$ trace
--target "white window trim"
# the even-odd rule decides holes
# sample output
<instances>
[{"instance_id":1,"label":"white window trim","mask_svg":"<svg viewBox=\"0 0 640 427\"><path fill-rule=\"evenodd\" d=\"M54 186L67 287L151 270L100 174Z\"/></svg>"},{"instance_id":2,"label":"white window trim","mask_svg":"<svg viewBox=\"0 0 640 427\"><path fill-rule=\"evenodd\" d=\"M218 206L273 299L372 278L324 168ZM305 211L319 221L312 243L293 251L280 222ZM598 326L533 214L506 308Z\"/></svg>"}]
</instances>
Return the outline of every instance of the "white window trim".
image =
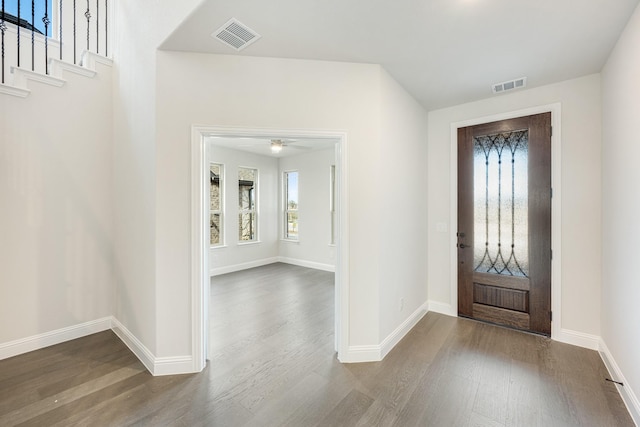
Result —
<instances>
[{"instance_id":1,"label":"white window trim","mask_svg":"<svg viewBox=\"0 0 640 427\"><path fill-rule=\"evenodd\" d=\"M219 243L215 244L210 244L210 248L215 248L226 247L225 242L224 224L225 218L224 219L225 196L226 192L224 187L225 183L225 168L224 164L215 162L210 162L209 166L210 166L215 165L219 166L220 170L219 184L220 200L219 205L220 209L216 211L210 209L210 215L217 213L221 216L220 217Z\"/></svg>"},{"instance_id":2,"label":"white window trim","mask_svg":"<svg viewBox=\"0 0 640 427\"><path fill-rule=\"evenodd\" d=\"M329 204L330 226L329 247L335 247L336 235L336 225L337 220L336 215L336 173L336 165L330 165L329 172Z\"/></svg>"},{"instance_id":3,"label":"white window trim","mask_svg":"<svg viewBox=\"0 0 640 427\"><path fill-rule=\"evenodd\" d=\"M259 234L260 230L259 221L260 216L259 211L260 202L259 201L259 168L252 166L239 166L237 179L239 180L239 171L242 169L250 169L255 171L254 192L254 205L253 209L240 209L240 202L238 199L238 217L243 214L253 213L255 218L255 229L253 235L253 239L249 240L240 240L240 229L237 234L238 245L242 245L260 243L260 239Z\"/></svg>"},{"instance_id":4,"label":"white window trim","mask_svg":"<svg viewBox=\"0 0 640 427\"><path fill-rule=\"evenodd\" d=\"M282 236L282 240L288 242L293 242L298 243L300 239L300 231L298 227L298 237L288 237L288 214L291 212L295 212L299 214L299 200L300 196L299 185L300 175L298 170L294 169L291 170L286 170L282 172L282 206L283 212L282 219L283 229ZM298 174L298 208L292 210L288 208L288 173L294 173Z\"/></svg>"}]
</instances>

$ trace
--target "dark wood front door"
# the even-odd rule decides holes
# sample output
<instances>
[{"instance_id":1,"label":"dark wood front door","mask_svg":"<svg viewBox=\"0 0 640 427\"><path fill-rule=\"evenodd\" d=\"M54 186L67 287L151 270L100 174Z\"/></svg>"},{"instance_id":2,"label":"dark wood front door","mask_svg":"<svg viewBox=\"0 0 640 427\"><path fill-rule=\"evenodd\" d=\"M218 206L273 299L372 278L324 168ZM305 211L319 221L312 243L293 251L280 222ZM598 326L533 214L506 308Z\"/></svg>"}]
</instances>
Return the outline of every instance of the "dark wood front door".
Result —
<instances>
[{"instance_id":1,"label":"dark wood front door","mask_svg":"<svg viewBox=\"0 0 640 427\"><path fill-rule=\"evenodd\" d=\"M551 332L551 114L545 113L458 129L458 231L457 235L458 271L458 311L459 315L547 335Z\"/></svg>"}]
</instances>

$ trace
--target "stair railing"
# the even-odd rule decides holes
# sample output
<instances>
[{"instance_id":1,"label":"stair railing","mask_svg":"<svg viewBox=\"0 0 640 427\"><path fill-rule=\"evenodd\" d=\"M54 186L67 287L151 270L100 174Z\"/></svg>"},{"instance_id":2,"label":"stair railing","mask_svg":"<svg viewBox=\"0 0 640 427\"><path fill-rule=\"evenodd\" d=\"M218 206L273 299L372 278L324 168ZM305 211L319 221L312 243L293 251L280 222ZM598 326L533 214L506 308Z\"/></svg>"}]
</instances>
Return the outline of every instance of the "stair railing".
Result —
<instances>
[{"instance_id":1,"label":"stair railing","mask_svg":"<svg viewBox=\"0 0 640 427\"><path fill-rule=\"evenodd\" d=\"M109 58L109 25L110 5L108 0L1 0L0 23L1 62L0 83L6 84L9 69L13 66L20 68L26 66L32 71L49 75L49 59L54 56L61 60L78 65L80 54L85 50ZM26 52L23 45L26 39L31 46ZM86 37L86 44L78 39ZM52 45L54 50L50 51Z\"/></svg>"}]
</instances>

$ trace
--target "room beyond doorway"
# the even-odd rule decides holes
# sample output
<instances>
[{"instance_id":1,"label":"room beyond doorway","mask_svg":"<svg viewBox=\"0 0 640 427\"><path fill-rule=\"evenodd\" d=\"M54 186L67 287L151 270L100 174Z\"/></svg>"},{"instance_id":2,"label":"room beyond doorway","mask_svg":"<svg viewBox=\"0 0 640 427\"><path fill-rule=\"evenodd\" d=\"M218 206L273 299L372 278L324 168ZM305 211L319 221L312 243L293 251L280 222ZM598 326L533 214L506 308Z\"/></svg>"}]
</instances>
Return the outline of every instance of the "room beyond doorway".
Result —
<instances>
[{"instance_id":1,"label":"room beyond doorway","mask_svg":"<svg viewBox=\"0 0 640 427\"><path fill-rule=\"evenodd\" d=\"M285 149L293 150L290 144L307 145L299 151L313 150L309 145L315 142L325 148L333 146L334 153L335 187L335 242L332 246L327 235L327 246L331 246L335 261L335 306L334 347L339 356L347 352L348 310L347 300L348 292L348 271L347 253L343 249L346 244L346 200L345 169L346 161L343 154L346 135L340 132L268 130L204 127L194 127L192 140L194 145L192 152L192 163L193 167L192 182L193 196L197 192L197 205L192 212L194 224L194 247L193 272L197 273L193 283L194 291L194 304L199 310L194 317L194 354L200 355L200 370L205 366L209 335L209 278L212 271L219 275L229 271L216 270L215 259L210 259L210 217L209 213L210 199L209 185L211 178L209 147L211 139L226 140L228 144L235 144L231 148L238 148L245 151L255 149L269 151L269 145L263 142L274 140L285 141ZM249 250L254 250L262 244L259 232L255 237L247 236L243 242L233 241L234 246L242 245ZM268 215L268 210L260 211L259 201L255 212L259 215ZM250 147L251 143L262 139L262 147ZM260 177L259 168L244 164L249 169L258 170L255 176ZM237 171L225 178L235 180ZM270 226L277 227L277 218L274 217ZM327 167L326 185L329 186L329 167ZM304 266L324 269L321 264ZM239 221L232 214L227 221ZM278 261L277 256L269 262ZM249 264L246 268L255 267ZM328 205L326 215L329 215Z\"/></svg>"}]
</instances>

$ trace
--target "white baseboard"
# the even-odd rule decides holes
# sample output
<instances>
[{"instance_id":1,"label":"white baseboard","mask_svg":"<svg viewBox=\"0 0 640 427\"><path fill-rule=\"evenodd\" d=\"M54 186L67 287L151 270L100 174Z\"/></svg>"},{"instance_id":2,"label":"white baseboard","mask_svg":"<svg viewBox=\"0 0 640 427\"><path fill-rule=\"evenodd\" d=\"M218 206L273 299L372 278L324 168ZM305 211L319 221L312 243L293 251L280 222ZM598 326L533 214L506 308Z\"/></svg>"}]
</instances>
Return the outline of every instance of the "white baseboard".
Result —
<instances>
[{"instance_id":1,"label":"white baseboard","mask_svg":"<svg viewBox=\"0 0 640 427\"><path fill-rule=\"evenodd\" d=\"M450 316L457 317L458 313L457 312L457 307L455 307L450 304L441 303L436 301L428 301L427 306L428 304L428 311L446 315Z\"/></svg>"},{"instance_id":2,"label":"white baseboard","mask_svg":"<svg viewBox=\"0 0 640 427\"><path fill-rule=\"evenodd\" d=\"M123 342L138 358L153 375L155 375L154 371L155 365L155 357L150 350L149 350L136 338L134 334L129 331L124 325L114 317L112 320L112 330Z\"/></svg>"},{"instance_id":3,"label":"white baseboard","mask_svg":"<svg viewBox=\"0 0 640 427\"><path fill-rule=\"evenodd\" d=\"M299 266L309 268L331 272L335 272L335 266L333 265L320 263L309 261L290 258L284 257L277 257L278 262Z\"/></svg>"},{"instance_id":4,"label":"white baseboard","mask_svg":"<svg viewBox=\"0 0 640 427\"><path fill-rule=\"evenodd\" d=\"M112 318L112 328L114 332L123 342L138 358L152 375L157 376L181 374L192 373L196 372L194 369L192 356L162 357L155 357L151 351L143 344L120 322L116 318Z\"/></svg>"},{"instance_id":5,"label":"white baseboard","mask_svg":"<svg viewBox=\"0 0 640 427\"><path fill-rule=\"evenodd\" d=\"M155 356L125 327L114 317L110 316L92 321L9 342L0 344L0 360L26 353L107 330L111 329L136 356L154 376L179 374L195 372L192 356L168 357L164 358Z\"/></svg>"},{"instance_id":6,"label":"white baseboard","mask_svg":"<svg viewBox=\"0 0 640 427\"><path fill-rule=\"evenodd\" d=\"M111 329L111 316L64 328L9 342L0 344L0 360L15 356L78 338Z\"/></svg>"},{"instance_id":7,"label":"white baseboard","mask_svg":"<svg viewBox=\"0 0 640 427\"><path fill-rule=\"evenodd\" d=\"M562 328L560 328L560 332L552 335L553 340L593 350L598 350L599 348L600 337L598 336L585 333ZM442 314L450 316L457 317L457 307L447 304L434 301L428 301L428 311Z\"/></svg>"},{"instance_id":8,"label":"white baseboard","mask_svg":"<svg viewBox=\"0 0 640 427\"><path fill-rule=\"evenodd\" d=\"M551 335L553 340L577 346L593 350L598 350L601 338L598 336L580 332L561 328L559 333Z\"/></svg>"},{"instance_id":9,"label":"white baseboard","mask_svg":"<svg viewBox=\"0 0 640 427\"><path fill-rule=\"evenodd\" d=\"M349 346L346 356L340 358L340 362L345 363L353 363L381 361L400 341L427 313L427 302L416 310L378 345L362 346Z\"/></svg>"},{"instance_id":10,"label":"white baseboard","mask_svg":"<svg viewBox=\"0 0 640 427\"><path fill-rule=\"evenodd\" d=\"M224 274L231 273L244 270L251 268L258 267L278 262L279 261L277 257L273 257L254 261L223 267L210 269L210 275L211 277Z\"/></svg>"},{"instance_id":11,"label":"white baseboard","mask_svg":"<svg viewBox=\"0 0 640 427\"><path fill-rule=\"evenodd\" d=\"M153 374L154 376L173 375L181 374L196 373L194 369L192 356L184 356L180 357L161 357L155 358Z\"/></svg>"},{"instance_id":12,"label":"white baseboard","mask_svg":"<svg viewBox=\"0 0 640 427\"><path fill-rule=\"evenodd\" d=\"M400 325L390 334L384 339L380 345L380 360L382 360L419 321L425 316L428 311L428 302L426 302L415 311Z\"/></svg>"},{"instance_id":13,"label":"white baseboard","mask_svg":"<svg viewBox=\"0 0 640 427\"><path fill-rule=\"evenodd\" d=\"M628 383L604 341L600 338L599 343L599 353L612 379L620 382L624 384L623 386L615 385L620 394L636 426L640 426L640 402Z\"/></svg>"},{"instance_id":14,"label":"white baseboard","mask_svg":"<svg viewBox=\"0 0 640 427\"><path fill-rule=\"evenodd\" d=\"M350 363L373 362L382 360L381 355L381 345L373 345L367 346L361 345L363 346L349 346L348 349L347 354L339 359L341 363Z\"/></svg>"}]
</instances>

